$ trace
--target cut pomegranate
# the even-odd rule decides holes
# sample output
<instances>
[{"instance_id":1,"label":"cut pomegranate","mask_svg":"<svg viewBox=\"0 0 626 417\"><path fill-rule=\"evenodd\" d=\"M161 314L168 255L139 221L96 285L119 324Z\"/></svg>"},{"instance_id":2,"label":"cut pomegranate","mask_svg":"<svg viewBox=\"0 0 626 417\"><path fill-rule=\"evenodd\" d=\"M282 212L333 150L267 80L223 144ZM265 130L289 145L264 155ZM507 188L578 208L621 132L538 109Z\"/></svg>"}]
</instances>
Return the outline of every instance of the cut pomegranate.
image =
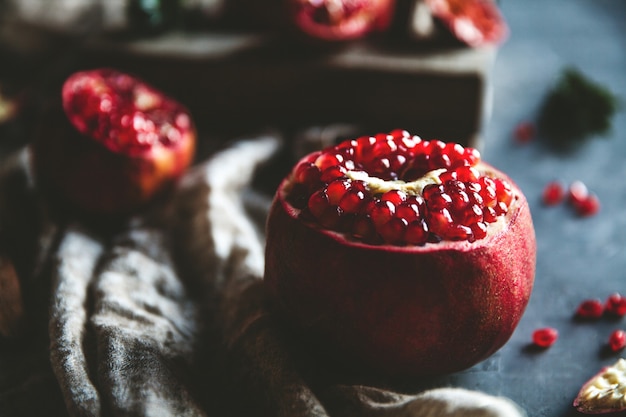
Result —
<instances>
[{"instance_id":1,"label":"cut pomegranate","mask_svg":"<svg viewBox=\"0 0 626 417\"><path fill-rule=\"evenodd\" d=\"M296 28L304 34L312 38L325 41L342 41L360 38L374 31L383 31L390 25L395 7L395 0L288 0L290 9Z\"/></svg>"},{"instance_id":2,"label":"cut pomegranate","mask_svg":"<svg viewBox=\"0 0 626 417\"><path fill-rule=\"evenodd\" d=\"M496 2L489 0L426 0L426 3L430 8L434 16L442 21L459 40L473 47L483 46L489 44L500 44L508 37L508 26L497 6Z\"/></svg>"},{"instance_id":3,"label":"cut pomegranate","mask_svg":"<svg viewBox=\"0 0 626 417\"><path fill-rule=\"evenodd\" d=\"M613 352L618 352L626 347L626 333L622 330L615 330L610 334L608 344L610 348Z\"/></svg>"},{"instance_id":4,"label":"cut pomegranate","mask_svg":"<svg viewBox=\"0 0 626 417\"><path fill-rule=\"evenodd\" d=\"M588 300L584 300L578 307L576 311L576 316L580 318L587 319L597 319L601 317L604 313L604 305L600 300L596 299L590 299Z\"/></svg>"},{"instance_id":5,"label":"cut pomegranate","mask_svg":"<svg viewBox=\"0 0 626 417\"><path fill-rule=\"evenodd\" d=\"M619 359L615 364L605 367L601 370L583 385L573 403L574 407L581 413L592 414L615 413L626 410L626 359Z\"/></svg>"},{"instance_id":6,"label":"cut pomegranate","mask_svg":"<svg viewBox=\"0 0 626 417\"><path fill-rule=\"evenodd\" d=\"M545 205L549 205L550 206L558 204L564 200L565 194L565 190L561 182L557 181L552 181L547 184L544 188L542 195L542 199Z\"/></svg>"},{"instance_id":7,"label":"cut pomegranate","mask_svg":"<svg viewBox=\"0 0 626 417\"><path fill-rule=\"evenodd\" d=\"M532 339L534 344L539 347L543 348L547 348L553 345L557 340L559 335L557 330L551 327L547 327L545 328L541 328L534 331L532 335Z\"/></svg>"},{"instance_id":8,"label":"cut pomegranate","mask_svg":"<svg viewBox=\"0 0 626 417\"><path fill-rule=\"evenodd\" d=\"M610 295L607 299L605 303L605 308L606 312L614 316L619 317L623 317L626 313L626 297L625 297L618 293L615 293Z\"/></svg>"},{"instance_id":9,"label":"cut pomegranate","mask_svg":"<svg viewBox=\"0 0 626 417\"><path fill-rule=\"evenodd\" d=\"M62 88L62 105L65 115L55 112L50 113L33 147L35 166L39 182L75 205L89 212L108 214L128 213L144 205L174 182L190 164L194 156L196 136L191 116L182 105L138 79L111 69L98 69L75 73L67 79Z\"/></svg>"},{"instance_id":10,"label":"cut pomegranate","mask_svg":"<svg viewBox=\"0 0 626 417\"><path fill-rule=\"evenodd\" d=\"M504 174L480 160L480 154L474 149L435 140L427 141L400 129L387 134L359 137L305 156L281 184L276 194L267 224L266 281L276 307L293 323L329 342L336 352L385 372L424 374L463 369L487 357L507 341L524 311L533 284L535 259L535 237L527 201L517 186ZM343 174L329 181L319 180L329 168ZM317 167L319 173L311 173L312 166ZM388 164L380 161L403 161Z\"/></svg>"}]
</instances>

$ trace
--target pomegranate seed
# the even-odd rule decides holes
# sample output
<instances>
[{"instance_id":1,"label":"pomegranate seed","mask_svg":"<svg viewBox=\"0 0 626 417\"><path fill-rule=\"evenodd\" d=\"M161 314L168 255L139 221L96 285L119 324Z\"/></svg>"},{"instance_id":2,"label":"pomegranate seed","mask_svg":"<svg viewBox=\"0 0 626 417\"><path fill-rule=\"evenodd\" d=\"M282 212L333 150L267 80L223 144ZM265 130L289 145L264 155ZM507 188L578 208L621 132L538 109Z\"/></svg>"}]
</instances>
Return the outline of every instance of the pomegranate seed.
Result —
<instances>
[{"instance_id":1,"label":"pomegranate seed","mask_svg":"<svg viewBox=\"0 0 626 417\"><path fill-rule=\"evenodd\" d=\"M427 217L430 230L441 237L446 237L448 230L454 222L447 208L443 208L437 211L433 210L430 210Z\"/></svg>"},{"instance_id":2,"label":"pomegranate seed","mask_svg":"<svg viewBox=\"0 0 626 417\"><path fill-rule=\"evenodd\" d=\"M395 206L399 205L407 199L407 196L405 192L397 190L392 190L385 192L380 198L381 201L388 201L392 202Z\"/></svg>"},{"instance_id":3,"label":"pomegranate seed","mask_svg":"<svg viewBox=\"0 0 626 417\"><path fill-rule=\"evenodd\" d=\"M514 128L514 137L518 143L526 143L530 141L534 138L536 133L536 129L534 124L530 122L521 122Z\"/></svg>"},{"instance_id":4,"label":"pomegranate seed","mask_svg":"<svg viewBox=\"0 0 626 417\"><path fill-rule=\"evenodd\" d=\"M477 239L482 239L486 237L487 233L487 224L481 221L479 221L474 223L470 225L474 238Z\"/></svg>"},{"instance_id":5,"label":"pomegranate seed","mask_svg":"<svg viewBox=\"0 0 626 417\"><path fill-rule=\"evenodd\" d=\"M328 206L322 213L318 218L319 224L328 229L332 229L337 230L341 222L341 218L343 213L339 207L335 206Z\"/></svg>"},{"instance_id":6,"label":"pomegranate seed","mask_svg":"<svg viewBox=\"0 0 626 417\"><path fill-rule=\"evenodd\" d=\"M408 224L405 234L405 240L408 244L417 245L422 245L426 243L428 239L429 235L427 223L422 220L417 220L419 221L414 221Z\"/></svg>"},{"instance_id":7,"label":"pomegranate seed","mask_svg":"<svg viewBox=\"0 0 626 417\"><path fill-rule=\"evenodd\" d=\"M553 345L557 341L558 337L558 331L551 327L544 327L546 328L541 328L534 331L532 335L532 340L535 345L543 348L547 348Z\"/></svg>"},{"instance_id":8,"label":"pomegranate seed","mask_svg":"<svg viewBox=\"0 0 626 417\"><path fill-rule=\"evenodd\" d=\"M605 304L605 308L606 312L612 315L619 317L623 317L626 313L626 297L625 297L618 293L614 293L609 296Z\"/></svg>"},{"instance_id":9,"label":"pomegranate seed","mask_svg":"<svg viewBox=\"0 0 626 417\"><path fill-rule=\"evenodd\" d=\"M610 335L608 343L610 349L614 352L620 351L626 347L626 333L622 330L614 330Z\"/></svg>"},{"instance_id":10,"label":"pomegranate seed","mask_svg":"<svg viewBox=\"0 0 626 417\"><path fill-rule=\"evenodd\" d=\"M472 166L463 166L458 168L455 172L457 173L457 179L464 182L468 182L475 183L480 176L480 174L477 169Z\"/></svg>"},{"instance_id":11,"label":"pomegranate seed","mask_svg":"<svg viewBox=\"0 0 626 417\"><path fill-rule=\"evenodd\" d=\"M343 196L337 205L346 213L357 213L365 201L365 194L361 191L353 189L349 189Z\"/></svg>"},{"instance_id":12,"label":"pomegranate seed","mask_svg":"<svg viewBox=\"0 0 626 417\"><path fill-rule=\"evenodd\" d=\"M601 301L597 299L591 299L582 301L576 310L576 316L580 318L589 319L597 319L601 317L604 313L604 307Z\"/></svg>"},{"instance_id":13,"label":"pomegranate seed","mask_svg":"<svg viewBox=\"0 0 626 417\"><path fill-rule=\"evenodd\" d=\"M582 201L576 204L575 207L578 214L585 217L595 215L600 209L600 203L598 198L594 194L590 194Z\"/></svg>"},{"instance_id":14,"label":"pomegranate seed","mask_svg":"<svg viewBox=\"0 0 626 417\"><path fill-rule=\"evenodd\" d=\"M405 219L397 218L393 218L382 226L377 227L378 232L386 243L393 244L398 244L403 242L404 236L408 223Z\"/></svg>"},{"instance_id":15,"label":"pomegranate seed","mask_svg":"<svg viewBox=\"0 0 626 417\"><path fill-rule=\"evenodd\" d=\"M322 153L314 162L317 167L322 171L334 166L340 165L344 161L344 157L340 154L330 153Z\"/></svg>"},{"instance_id":16,"label":"pomegranate seed","mask_svg":"<svg viewBox=\"0 0 626 417\"><path fill-rule=\"evenodd\" d=\"M311 195L308 201L308 208L311 213L314 217L319 218L323 215L324 211L330 206L326 193L322 191L317 191Z\"/></svg>"},{"instance_id":17,"label":"pomegranate seed","mask_svg":"<svg viewBox=\"0 0 626 417\"><path fill-rule=\"evenodd\" d=\"M389 201L378 201L374 206L369 213L370 216L374 225L379 226L384 224L388 222L394 216L396 209L395 205Z\"/></svg>"},{"instance_id":18,"label":"pomegranate seed","mask_svg":"<svg viewBox=\"0 0 626 417\"><path fill-rule=\"evenodd\" d=\"M357 238L365 240L370 240L374 237L375 233L375 229L373 224L369 216L365 215L360 215L355 218L352 224L352 235Z\"/></svg>"},{"instance_id":19,"label":"pomegranate seed","mask_svg":"<svg viewBox=\"0 0 626 417\"><path fill-rule=\"evenodd\" d=\"M483 218L486 222L491 223L497 221L497 216L496 212L493 208L489 207L484 207L483 210Z\"/></svg>"},{"instance_id":20,"label":"pomegranate seed","mask_svg":"<svg viewBox=\"0 0 626 417\"><path fill-rule=\"evenodd\" d=\"M455 241L466 240L473 240L473 235L472 230L470 227L458 224L456 225L452 225L447 229L442 237L446 237L444 238Z\"/></svg>"},{"instance_id":21,"label":"pomegranate seed","mask_svg":"<svg viewBox=\"0 0 626 417\"><path fill-rule=\"evenodd\" d=\"M295 176L294 180L298 183L309 185L314 185L320 181L320 173L319 168L315 165L309 162L304 162L298 166L295 171Z\"/></svg>"},{"instance_id":22,"label":"pomegranate seed","mask_svg":"<svg viewBox=\"0 0 626 417\"><path fill-rule=\"evenodd\" d=\"M348 180L343 180L339 179L341 180L336 180L330 183L326 188L326 193L328 197L328 200L331 205L338 205L342 198L350 188L351 184Z\"/></svg>"},{"instance_id":23,"label":"pomegranate seed","mask_svg":"<svg viewBox=\"0 0 626 417\"><path fill-rule=\"evenodd\" d=\"M345 178L346 171L347 171L344 167L337 165L338 166L333 166L326 169L320 174L318 174L319 180L327 184L337 179ZM317 166L313 165L318 171L319 173L319 169Z\"/></svg>"},{"instance_id":24,"label":"pomegranate seed","mask_svg":"<svg viewBox=\"0 0 626 417\"><path fill-rule=\"evenodd\" d=\"M569 186L568 193L569 201L575 206L581 203L587 198L589 194L588 190L586 186L583 182L579 181L575 181Z\"/></svg>"},{"instance_id":25,"label":"pomegranate seed","mask_svg":"<svg viewBox=\"0 0 626 417\"><path fill-rule=\"evenodd\" d=\"M556 181L552 181L547 184L544 188L542 195L543 204L551 206L559 203L564 200L565 195L565 191L563 186L560 182Z\"/></svg>"}]
</instances>

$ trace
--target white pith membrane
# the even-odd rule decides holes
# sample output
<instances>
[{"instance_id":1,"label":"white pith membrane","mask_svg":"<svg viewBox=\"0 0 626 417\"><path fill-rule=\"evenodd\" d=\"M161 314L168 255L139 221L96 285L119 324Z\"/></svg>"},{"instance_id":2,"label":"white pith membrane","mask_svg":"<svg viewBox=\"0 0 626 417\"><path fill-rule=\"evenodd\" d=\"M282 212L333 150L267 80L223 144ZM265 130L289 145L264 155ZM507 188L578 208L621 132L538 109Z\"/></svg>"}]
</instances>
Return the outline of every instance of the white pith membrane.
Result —
<instances>
[{"instance_id":1,"label":"white pith membrane","mask_svg":"<svg viewBox=\"0 0 626 417\"><path fill-rule=\"evenodd\" d=\"M626 359L620 358L616 363L605 368L584 385L576 398L575 405L579 411L589 413L612 412L626 409Z\"/></svg>"},{"instance_id":2,"label":"white pith membrane","mask_svg":"<svg viewBox=\"0 0 626 417\"><path fill-rule=\"evenodd\" d=\"M490 237L495 236L508 228L509 219L517 212L519 196L513 187L513 197L506 213L498 216L496 221L490 223L486 222L488 232L486 237L472 241L462 240L443 240L436 242L427 242L422 245L407 244L399 245L384 242L375 244L368 243L357 237L353 236L349 233L326 228L316 225L317 228L342 240L361 245L380 247L389 246L401 249L405 247L411 250L430 247L444 243L449 247L467 247L486 243ZM425 187L432 184L443 184L440 175L448 171L445 167L429 171L421 177L413 181L393 180L385 180L374 176L370 176L367 172L359 170L349 170L344 174L350 181L364 181L367 185L367 189L371 196L384 193L388 191L397 190L405 192L409 196L421 196ZM296 208L288 202L288 196L295 181L291 176L283 190L281 197L284 203L288 204L290 215L297 219L303 210ZM499 178L498 174L488 165L479 161L474 167L479 171L481 177Z\"/></svg>"}]
</instances>

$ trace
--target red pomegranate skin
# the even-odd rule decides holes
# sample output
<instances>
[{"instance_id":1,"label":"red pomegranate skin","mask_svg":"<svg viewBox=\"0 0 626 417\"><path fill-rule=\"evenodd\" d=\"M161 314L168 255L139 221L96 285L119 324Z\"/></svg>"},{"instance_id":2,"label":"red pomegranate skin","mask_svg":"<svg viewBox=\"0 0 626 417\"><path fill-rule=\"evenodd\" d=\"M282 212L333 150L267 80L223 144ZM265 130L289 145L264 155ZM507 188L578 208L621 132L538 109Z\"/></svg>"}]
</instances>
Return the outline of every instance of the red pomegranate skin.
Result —
<instances>
[{"instance_id":1,"label":"red pomegranate skin","mask_svg":"<svg viewBox=\"0 0 626 417\"><path fill-rule=\"evenodd\" d=\"M520 320L529 300L534 282L536 251L535 235L527 200L510 179L500 172L512 185L520 197L507 215L507 224L497 232L473 243L465 241L428 244L424 246L374 246L354 241L348 242L343 235L307 224L298 219L295 211L283 198L285 181L279 188L268 216L265 281L275 312L298 332L311 340L339 361L380 374L410 377L448 373L463 370L489 357L507 342Z\"/></svg>"}]
</instances>

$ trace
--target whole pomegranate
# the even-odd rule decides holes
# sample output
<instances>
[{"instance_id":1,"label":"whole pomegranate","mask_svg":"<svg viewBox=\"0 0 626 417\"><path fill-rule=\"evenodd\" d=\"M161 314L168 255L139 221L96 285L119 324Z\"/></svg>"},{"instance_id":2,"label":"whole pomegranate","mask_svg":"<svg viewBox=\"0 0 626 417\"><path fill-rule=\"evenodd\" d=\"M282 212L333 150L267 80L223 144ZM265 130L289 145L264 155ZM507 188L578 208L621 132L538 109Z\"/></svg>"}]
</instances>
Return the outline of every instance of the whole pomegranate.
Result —
<instances>
[{"instance_id":1,"label":"whole pomegranate","mask_svg":"<svg viewBox=\"0 0 626 417\"><path fill-rule=\"evenodd\" d=\"M267 228L265 281L273 308L288 323L337 359L377 373L410 376L444 373L465 369L490 356L508 340L525 310L534 282L536 251L535 234L527 201L521 191L506 175L481 161L478 150L436 140L425 140L398 129L390 133L350 140L309 155L300 160L278 188L268 217Z\"/></svg>"},{"instance_id":2,"label":"whole pomegranate","mask_svg":"<svg viewBox=\"0 0 626 417\"><path fill-rule=\"evenodd\" d=\"M289 13L296 29L308 37L324 41L342 41L360 38L372 32L385 30L391 23L395 6L395 0L287 0Z\"/></svg>"},{"instance_id":3,"label":"whole pomegranate","mask_svg":"<svg viewBox=\"0 0 626 417\"><path fill-rule=\"evenodd\" d=\"M61 96L62 104L47 113L39 133L32 146L35 171L40 184L55 195L89 213L119 215L140 209L176 181L193 160L196 144L196 134L190 113L180 104L138 79L112 69L96 69L73 74L64 83Z\"/></svg>"}]
</instances>

